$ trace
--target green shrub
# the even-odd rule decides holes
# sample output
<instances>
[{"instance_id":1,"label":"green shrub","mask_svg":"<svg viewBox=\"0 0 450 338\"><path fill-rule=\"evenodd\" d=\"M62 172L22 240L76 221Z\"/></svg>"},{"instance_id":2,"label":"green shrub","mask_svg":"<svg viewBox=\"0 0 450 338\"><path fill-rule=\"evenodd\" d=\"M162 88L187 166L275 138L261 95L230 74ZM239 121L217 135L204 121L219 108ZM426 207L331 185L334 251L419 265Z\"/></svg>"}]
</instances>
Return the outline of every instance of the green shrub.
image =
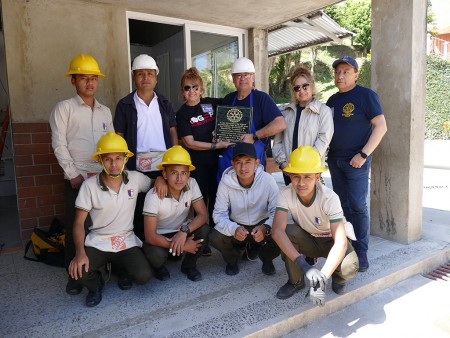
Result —
<instances>
[{"instance_id":1,"label":"green shrub","mask_svg":"<svg viewBox=\"0 0 450 338\"><path fill-rule=\"evenodd\" d=\"M425 129L425 139L448 139L449 137L444 127L445 123L450 120L450 62L441 59L430 55L427 59L426 88Z\"/></svg>"}]
</instances>

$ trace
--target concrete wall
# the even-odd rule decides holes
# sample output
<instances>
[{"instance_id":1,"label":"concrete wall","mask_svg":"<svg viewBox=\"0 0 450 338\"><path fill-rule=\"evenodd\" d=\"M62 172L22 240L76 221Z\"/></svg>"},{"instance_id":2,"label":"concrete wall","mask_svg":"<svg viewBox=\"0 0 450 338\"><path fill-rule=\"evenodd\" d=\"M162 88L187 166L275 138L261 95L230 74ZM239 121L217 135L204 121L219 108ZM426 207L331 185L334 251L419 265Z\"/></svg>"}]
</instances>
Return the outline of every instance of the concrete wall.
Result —
<instances>
[{"instance_id":1,"label":"concrete wall","mask_svg":"<svg viewBox=\"0 0 450 338\"><path fill-rule=\"evenodd\" d=\"M13 123L26 122L46 122L55 103L75 94L68 77L63 76L68 69L70 60L79 53L92 54L98 62L101 70L106 76L100 83L97 97L101 102L113 109L118 99L129 92L129 73L125 12L124 8L74 1L42 0L37 1L19 0L2 0L2 7L5 38L5 45L12 118Z\"/></svg>"},{"instance_id":2,"label":"concrete wall","mask_svg":"<svg viewBox=\"0 0 450 338\"><path fill-rule=\"evenodd\" d=\"M385 0L372 0L372 88L378 93L387 120L388 132L376 151L372 165L371 204L371 226L372 233L385 238L408 244L421 238L423 177L425 93L426 6L427 0L416 0L400 2ZM394 20L391 13L398 13Z\"/></svg>"}]
</instances>

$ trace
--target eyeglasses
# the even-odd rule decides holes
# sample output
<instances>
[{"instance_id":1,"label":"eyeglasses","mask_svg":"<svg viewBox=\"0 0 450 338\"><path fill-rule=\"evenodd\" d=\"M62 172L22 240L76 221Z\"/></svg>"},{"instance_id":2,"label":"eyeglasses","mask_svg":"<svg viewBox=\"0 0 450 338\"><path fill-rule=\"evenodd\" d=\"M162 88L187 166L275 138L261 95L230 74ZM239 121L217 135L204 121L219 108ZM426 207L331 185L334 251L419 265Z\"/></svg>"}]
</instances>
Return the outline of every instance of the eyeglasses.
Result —
<instances>
[{"instance_id":1,"label":"eyeglasses","mask_svg":"<svg viewBox=\"0 0 450 338\"><path fill-rule=\"evenodd\" d=\"M183 90L187 92L188 91L192 90L191 89L195 91L198 91L199 89L199 85L196 85L190 86L187 85L183 87Z\"/></svg>"},{"instance_id":2,"label":"eyeglasses","mask_svg":"<svg viewBox=\"0 0 450 338\"><path fill-rule=\"evenodd\" d=\"M302 85L297 85L293 87L294 92L298 92L302 89L306 91L310 86L310 84L308 83L306 83Z\"/></svg>"},{"instance_id":3,"label":"eyeglasses","mask_svg":"<svg viewBox=\"0 0 450 338\"><path fill-rule=\"evenodd\" d=\"M234 76L233 77L237 79L241 79L242 78L246 79L250 78L253 74L254 73L236 73L232 75Z\"/></svg>"}]
</instances>

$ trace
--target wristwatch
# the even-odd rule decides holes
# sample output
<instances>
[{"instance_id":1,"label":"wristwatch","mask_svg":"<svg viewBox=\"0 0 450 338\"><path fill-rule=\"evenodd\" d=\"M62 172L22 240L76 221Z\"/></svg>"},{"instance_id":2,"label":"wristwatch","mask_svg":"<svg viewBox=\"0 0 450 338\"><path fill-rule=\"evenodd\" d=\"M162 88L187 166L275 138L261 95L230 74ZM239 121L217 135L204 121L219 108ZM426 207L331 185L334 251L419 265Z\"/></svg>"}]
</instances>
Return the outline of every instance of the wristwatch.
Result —
<instances>
[{"instance_id":1,"label":"wristwatch","mask_svg":"<svg viewBox=\"0 0 450 338\"><path fill-rule=\"evenodd\" d=\"M186 236L190 236L191 232L188 224L185 224L181 226L180 231L185 233L188 235Z\"/></svg>"},{"instance_id":2,"label":"wristwatch","mask_svg":"<svg viewBox=\"0 0 450 338\"><path fill-rule=\"evenodd\" d=\"M265 236L270 236L271 234L271 227L269 225L265 224L263 224L266 229Z\"/></svg>"},{"instance_id":3,"label":"wristwatch","mask_svg":"<svg viewBox=\"0 0 450 338\"><path fill-rule=\"evenodd\" d=\"M253 136L253 140L255 141L259 140L258 135L257 137L256 132L255 132L251 135Z\"/></svg>"},{"instance_id":4,"label":"wristwatch","mask_svg":"<svg viewBox=\"0 0 450 338\"><path fill-rule=\"evenodd\" d=\"M359 153L362 158L365 159L369 156L368 155L362 151L359 152Z\"/></svg>"}]
</instances>

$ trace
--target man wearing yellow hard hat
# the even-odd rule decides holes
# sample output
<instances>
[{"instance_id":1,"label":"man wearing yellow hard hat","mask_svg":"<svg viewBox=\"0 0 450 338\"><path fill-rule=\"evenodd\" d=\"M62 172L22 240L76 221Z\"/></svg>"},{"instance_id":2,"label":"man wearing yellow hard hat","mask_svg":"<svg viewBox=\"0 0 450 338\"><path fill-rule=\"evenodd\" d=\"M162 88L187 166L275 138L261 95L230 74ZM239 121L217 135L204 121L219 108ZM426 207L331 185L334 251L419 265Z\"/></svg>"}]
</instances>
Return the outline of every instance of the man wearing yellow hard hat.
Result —
<instances>
[{"instance_id":1,"label":"man wearing yellow hard hat","mask_svg":"<svg viewBox=\"0 0 450 338\"><path fill-rule=\"evenodd\" d=\"M123 290L131 289L133 282L140 284L146 283L152 277L152 271L141 249L142 241L133 233L133 219L138 193L148 191L152 180L138 171L124 171L125 165L133 153L129 151L125 139L110 131L97 142L97 151L92 155L92 159L98 162L103 169L101 173L84 181L81 187L75 203L76 211L73 232L76 254L69 266L69 273L73 279L81 282L89 291L86 297L86 306L91 307L98 305L102 299L102 292L104 285L101 270L107 263L112 263L116 271L120 271L118 285ZM89 214L93 222L86 237L84 223Z\"/></svg>"},{"instance_id":2,"label":"man wearing yellow hard hat","mask_svg":"<svg viewBox=\"0 0 450 338\"><path fill-rule=\"evenodd\" d=\"M49 121L52 133L52 145L56 158L64 173L64 192L66 203L66 215L65 224L66 228L65 245L65 262L67 268L75 253L72 234L72 230L75 214L75 201L82 182L90 176L99 173L102 169L98 162L91 159L91 155L95 152L97 141L108 132L113 131L112 116L109 108L101 104L94 98L98 87L98 79L106 76L101 73L97 61L89 54L78 54L70 63L69 70L65 75L70 78L71 84L75 87L76 93L74 97L57 103L51 114ZM66 292L71 295L80 294L82 286L69 277L66 287Z\"/></svg>"},{"instance_id":3,"label":"man wearing yellow hard hat","mask_svg":"<svg viewBox=\"0 0 450 338\"><path fill-rule=\"evenodd\" d=\"M292 183L280 192L272 228L272 236L282 251L282 255L289 278L288 282L279 289L276 296L280 299L287 299L305 287L305 278L310 282L310 300L316 305L323 306L325 301L327 279L332 278L332 290L339 295L345 293L346 283L358 272L358 258L354 250L350 239L354 239L354 233L351 228L351 224L346 222L339 198L331 189L326 187L319 180L322 172L327 171L322 165L321 155L312 146L301 146L291 153L288 164L283 171L289 174ZM321 269L309 265L305 260L304 256L315 257L323 257L327 259ZM294 224L288 224L288 211L292 214Z\"/></svg>"},{"instance_id":4,"label":"man wearing yellow hard hat","mask_svg":"<svg viewBox=\"0 0 450 338\"><path fill-rule=\"evenodd\" d=\"M189 153L182 146L177 145L172 147L165 152L161 162L158 166L168 186L168 195L162 199L152 189L147 193L143 209L144 219L145 242L143 246L143 250L152 267L155 271L154 277L162 281L170 279L170 274L165 264L169 257L178 259L185 253L181 266L181 272L185 274L189 280L196 282L202 280L202 275L197 269L197 260L202 250L209 232L209 227L206 223L208 214L200 189L195 179L190 177L190 172L194 170ZM195 217L189 218L191 207L195 213Z\"/></svg>"}]
</instances>

